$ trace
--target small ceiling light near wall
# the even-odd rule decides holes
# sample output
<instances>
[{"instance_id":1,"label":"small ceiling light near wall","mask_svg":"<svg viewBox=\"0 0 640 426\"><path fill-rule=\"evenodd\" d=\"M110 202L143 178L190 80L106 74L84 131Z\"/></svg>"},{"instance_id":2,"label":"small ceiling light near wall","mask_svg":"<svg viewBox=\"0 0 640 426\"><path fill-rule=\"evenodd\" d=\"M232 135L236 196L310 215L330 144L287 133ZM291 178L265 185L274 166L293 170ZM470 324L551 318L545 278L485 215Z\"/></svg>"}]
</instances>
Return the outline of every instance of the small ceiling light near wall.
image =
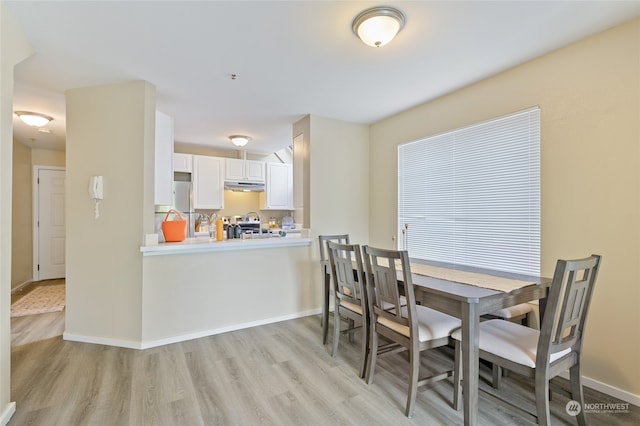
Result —
<instances>
[{"instance_id":1,"label":"small ceiling light near wall","mask_svg":"<svg viewBox=\"0 0 640 426\"><path fill-rule=\"evenodd\" d=\"M365 10L355 17L352 24L352 31L366 44L373 47L378 47L383 46L390 42L403 28L405 24L405 17L402 12L394 8L385 6L380 6Z\"/></svg>"},{"instance_id":2,"label":"small ceiling light near wall","mask_svg":"<svg viewBox=\"0 0 640 426\"><path fill-rule=\"evenodd\" d=\"M246 145L251 139L250 137L242 135L233 135L229 136L230 141L236 146L238 147L242 147Z\"/></svg>"},{"instance_id":3,"label":"small ceiling light near wall","mask_svg":"<svg viewBox=\"0 0 640 426\"><path fill-rule=\"evenodd\" d=\"M33 112L23 111L15 111L15 114L24 122L30 126L37 127L41 127L49 123L53 118L49 116L42 114Z\"/></svg>"}]
</instances>

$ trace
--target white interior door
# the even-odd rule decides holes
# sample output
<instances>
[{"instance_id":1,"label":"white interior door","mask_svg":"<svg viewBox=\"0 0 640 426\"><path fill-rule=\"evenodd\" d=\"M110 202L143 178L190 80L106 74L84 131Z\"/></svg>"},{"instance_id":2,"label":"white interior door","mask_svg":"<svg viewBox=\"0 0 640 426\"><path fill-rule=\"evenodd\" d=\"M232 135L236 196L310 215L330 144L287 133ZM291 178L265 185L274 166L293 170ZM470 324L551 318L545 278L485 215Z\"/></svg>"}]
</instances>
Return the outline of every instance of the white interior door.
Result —
<instances>
[{"instance_id":1,"label":"white interior door","mask_svg":"<svg viewBox=\"0 0 640 426\"><path fill-rule=\"evenodd\" d=\"M65 171L58 169L43 169L37 169L37 180L36 185L38 194L37 199L36 223L37 243L37 258L34 263L34 269L36 273L35 280L41 280L65 277Z\"/></svg>"}]
</instances>

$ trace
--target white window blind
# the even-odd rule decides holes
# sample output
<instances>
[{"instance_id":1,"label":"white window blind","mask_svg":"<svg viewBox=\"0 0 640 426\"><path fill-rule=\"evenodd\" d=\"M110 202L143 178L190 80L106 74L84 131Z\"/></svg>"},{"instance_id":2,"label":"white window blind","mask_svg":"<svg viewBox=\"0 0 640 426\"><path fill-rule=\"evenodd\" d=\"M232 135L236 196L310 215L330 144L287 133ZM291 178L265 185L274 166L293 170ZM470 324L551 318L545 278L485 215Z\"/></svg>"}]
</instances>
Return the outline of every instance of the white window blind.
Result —
<instances>
[{"instance_id":1,"label":"white window blind","mask_svg":"<svg viewBox=\"0 0 640 426\"><path fill-rule=\"evenodd\" d=\"M534 275L539 275L540 267L540 112L538 107L497 119L399 146L398 151L398 224L399 248L407 248L410 258L425 259ZM409 227L403 238L405 224Z\"/></svg>"}]
</instances>

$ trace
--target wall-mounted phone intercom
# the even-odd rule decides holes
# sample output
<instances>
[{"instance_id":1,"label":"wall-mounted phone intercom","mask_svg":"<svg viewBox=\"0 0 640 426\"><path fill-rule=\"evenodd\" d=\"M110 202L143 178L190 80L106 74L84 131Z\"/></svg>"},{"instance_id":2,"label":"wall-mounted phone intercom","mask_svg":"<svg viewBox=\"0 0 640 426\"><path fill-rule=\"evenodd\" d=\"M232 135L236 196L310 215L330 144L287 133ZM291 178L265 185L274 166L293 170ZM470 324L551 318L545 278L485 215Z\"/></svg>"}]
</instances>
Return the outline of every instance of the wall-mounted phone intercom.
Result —
<instances>
[{"instance_id":1,"label":"wall-mounted phone intercom","mask_svg":"<svg viewBox=\"0 0 640 426\"><path fill-rule=\"evenodd\" d=\"M88 189L89 196L94 202L95 219L99 218L99 205L104 196L103 191L103 176L91 176Z\"/></svg>"}]
</instances>

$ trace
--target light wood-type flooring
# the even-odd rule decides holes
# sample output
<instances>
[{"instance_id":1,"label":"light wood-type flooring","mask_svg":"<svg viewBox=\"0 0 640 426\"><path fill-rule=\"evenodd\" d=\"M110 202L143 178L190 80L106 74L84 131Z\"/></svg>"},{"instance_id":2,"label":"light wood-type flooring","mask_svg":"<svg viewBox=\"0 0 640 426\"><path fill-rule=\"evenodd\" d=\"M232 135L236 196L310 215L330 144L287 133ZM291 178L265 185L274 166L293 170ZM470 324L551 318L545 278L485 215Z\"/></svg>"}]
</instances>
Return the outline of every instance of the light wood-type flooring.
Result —
<instances>
[{"instance_id":1,"label":"light wood-type flooring","mask_svg":"<svg viewBox=\"0 0 640 426\"><path fill-rule=\"evenodd\" d=\"M11 398L18 406L9 426L142 425L368 425L462 425L462 413L451 409L453 387L451 380L443 381L419 392L414 415L410 420L403 415L407 389L407 363L403 353L380 357L374 384L368 385L357 376L357 364L359 335L351 345L345 335L341 340L337 358L331 358L329 345L322 346L319 316L311 316L140 351L136 350L66 341L62 341L60 325L64 320L64 312L17 318L12 321L12 336L16 336L12 349ZM482 425L519 425L528 423L481 398L479 417ZM640 425L640 408L630 405L627 413L589 413L588 418L591 425ZM534 407L530 384L510 373L501 389L504 394L520 393L513 397L523 406ZM448 348L422 357L424 370L452 368L452 350ZM566 398L555 394L552 403L552 424L575 425L576 421L565 412ZM585 397L588 403L621 402L587 388ZM489 368L482 366L482 373L486 379L490 376ZM58 335L51 337L52 330L57 330Z\"/></svg>"}]
</instances>

